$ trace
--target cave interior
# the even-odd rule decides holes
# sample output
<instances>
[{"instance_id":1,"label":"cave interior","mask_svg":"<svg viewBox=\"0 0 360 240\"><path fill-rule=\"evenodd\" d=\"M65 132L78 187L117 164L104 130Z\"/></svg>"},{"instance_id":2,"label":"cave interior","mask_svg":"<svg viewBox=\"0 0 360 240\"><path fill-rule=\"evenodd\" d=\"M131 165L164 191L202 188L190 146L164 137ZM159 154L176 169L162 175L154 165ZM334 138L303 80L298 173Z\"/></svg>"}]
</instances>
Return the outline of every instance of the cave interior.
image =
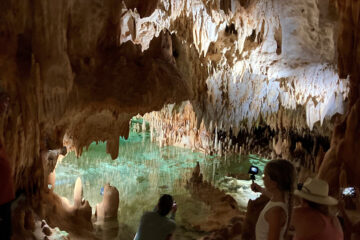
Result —
<instances>
[{"instance_id":1,"label":"cave interior","mask_svg":"<svg viewBox=\"0 0 360 240\"><path fill-rule=\"evenodd\" d=\"M357 37L360 32L360 1L350 0L244 0L70 0L45 1L2 0L0 4L0 85L1 205L12 201L11 239L133 239L135 232L124 223L118 221L119 206L128 194L111 183L101 186L102 196L96 206L85 199L87 186L83 179L74 177L74 187L68 191L73 199L65 198L56 192L56 170L61 161L70 161L85 165L83 158L95 148L100 151L104 162L115 165L120 158L124 161L135 162L135 157L124 152L124 146L133 141L142 142L137 137L146 133L147 141L134 150L129 144L132 154L152 147L161 153L174 145L195 158L190 166L186 165L187 172L174 167L173 173L182 175L182 180L171 184L185 188L193 207L208 209L206 217L182 214L189 219L187 229L177 233L176 239L254 239L254 225L264 200L260 197L247 204L251 194L241 203L209 179L215 179L216 168L207 169L208 165L196 162L217 157L221 166L230 165L231 159L246 159L263 165L265 160L286 159L293 163L297 171L297 182L302 182L308 177L321 178L329 184L329 195L341 199L341 188L354 187L359 197L360 177L360 45ZM141 167L149 168L152 182L161 181L155 170L168 163L163 158L177 159L172 151L169 156L155 155L162 160ZM250 180L247 172L226 172L230 184L249 187ZM360 221L360 200L349 199L347 206L353 214L353 221ZM126 173L114 172L119 179ZM160 186L164 192L168 186ZM191 231L202 233L190 235ZM344 235L350 239L351 232Z\"/></svg>"}]
</instances>

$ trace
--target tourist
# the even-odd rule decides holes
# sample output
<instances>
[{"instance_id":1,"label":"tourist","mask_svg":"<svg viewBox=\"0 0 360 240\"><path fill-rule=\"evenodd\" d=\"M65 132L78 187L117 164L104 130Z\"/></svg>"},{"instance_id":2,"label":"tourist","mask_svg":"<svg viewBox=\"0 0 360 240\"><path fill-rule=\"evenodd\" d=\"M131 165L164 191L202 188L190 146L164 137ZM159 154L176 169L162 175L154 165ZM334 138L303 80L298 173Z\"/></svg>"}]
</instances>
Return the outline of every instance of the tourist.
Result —
<instances>
[{"instance_id":1,"label":"tourist","mask_svg":"<svg viewBox=\"0 0 360 240\"><path fill-rule=\"evenodd\" d=\"M134 240L166 240L171 239L172 235L176 228L175 218L175 214L177 210L176 204L173 200L172 196L167 194L163 194L160 198L157 205L154 210L155 211L149 212L145 212L141 219L139 228ZM167 216L171 211L171 216L169 219Z\"/></svg>"},{"instance_id":2,"label":"tourist","mask_svg":"<svg viewBox=\"0 0 360 240\"><path fill-rule=\"evenodd\" d=\"M257 240L275 240L284 239L287 233L287 230L289 225L292 206L292 194L294 185L295 173L293 165L288 160L272 160L265 166L263 179L265 188L263 188L254 182L251 186L252 190L256 192L261 192L270 198L270 200L263 209L260 214L256 225L255 232Z\"/></svg>"},{"instance_id":3,"label":"tourist","mask_svg":"<svg viewBox=\"0 0 360 240\"><path fill-rule=\"evenodd\" d=\"M336 216L329 214L329 206L338 204L338 202L335 198L328 196L328 192L329 188L328 183L320 179L314 178L308 178L304 183L300 190L296 190L294 194L301 198L301 206L294 208L292 220L292 224L295 229L295 235L294 240L308 240L312 239L323 240L339 240L344 239L341 226Z\"/></svg>"},{"instance_id":4,"label":"tourist","mask_svg":"<svg viewBox=\"0 0 360 240\"><path fill-rule=\"evenodd\" d=\"M340 200L338 205L340 212L341 216L340 219L342 223L344 235L344 239L359 240L360 238L360 219L356 219L355 223L354 220L348 216L348 215L347 211L351 211L356 213L355 216L358 215L359 217L360 213L360 200L359 191L357 187L356 189L355 187L356 191L355 197L356 205L355 209L350 210L346 210L344 199Z\"/></svg>"},{"instance_id":5,"label":"tourist","mask_svg":"<svg viewBox=\"0 0 360 240\"><path fill-rule=\"evenodd\" d=\"M0 141L0 235L2 240L7 240L11 238L11 203L15 196L14 191L13 180L11 174L11 169L10 164L3 145Z\"/></svg>"}]
</instances>

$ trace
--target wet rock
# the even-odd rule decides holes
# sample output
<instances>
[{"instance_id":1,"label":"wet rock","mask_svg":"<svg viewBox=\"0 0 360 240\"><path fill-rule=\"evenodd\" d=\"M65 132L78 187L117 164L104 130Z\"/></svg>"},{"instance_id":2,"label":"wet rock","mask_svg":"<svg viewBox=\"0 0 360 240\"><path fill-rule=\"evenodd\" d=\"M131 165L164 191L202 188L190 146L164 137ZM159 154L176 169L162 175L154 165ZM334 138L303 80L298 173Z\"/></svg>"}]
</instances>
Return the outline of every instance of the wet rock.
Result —
<instances>
[{"instance_id":1,"label":"wet rock","mask_svg":"<svg viewBox=\"0 0 360 240\"><path fill-rule=\"evenodd\" d=\"M33 231L35 230L35 223L34 216L32 211L28 209L28 210L25 211L24 227L26 230Z\"/></svg>"},{"instance_id":2,"label":"wet rock","mask_svg":"<svg viewBox=\"0 0 360 240\"><path fill-rule=\"evenodd\" d=\"M191 179L187 182L187 187L193 198L197 199L201 201L210 206L212 213L205 221L198 225L198 230L209 232L210 231L214 232L209 236L209 239L229 239L229 235L241 232L241 227L236 223L240 223L239 219L244 215L239 209L236 201L231 196L226 194L222 191L216 188L209 183L202 180L202 175L198 163L194 170ZM238 230L233 229L234 224Z\"/></svg>"},{"instance_id":3,"label":"wet rock","mask_svg":"<svg viewBox=\"0 0 360 240\"><path fill-rule=\"evenodd\" d=\"M109 184L104 185L104 193L102 202L96 205L96 210L95 215L97 219L102 220L112 218L116 218L117 216L118 209L119 203L119 193L117 189Z\"/></svg>"},{"instance_id":4,"label":"wet rock","mask_svg":"<svg viewBox=\"0 0 360 240\"><path fill-rule=\"evenodd\" d=\"M231 231L231 236L237 236L241 234L243 229L242 228L242 222L238 222L234 223L231 227L230 233Z\"/></svg>"},{"instance_id":5,"label":"wet rock","mask_svg":"<svg viewBox=\"0 0 360 240\"><path fill-rule=\"evenodd\" d=\"M79 176L76 180L76 181L74 189L74 206L76 207L80 207L82 203L83 197L83 193L82 182Z\"/></svg>"},{"instance_id":6,"label":"wet rock","mask_svg":"<svg viewBox=\"0 0 360 240\"><path fill-rule=\"evenodd\" d=\"M46 226L42 228L42 232L47 236L50 236L52 233L49 227Z\"/></svg>"},{"instance_id":7,"label":"wet rock","mask_svg":"<svg viewBox=\"0 0 360 240\"><path fill-rule=\"evenodd\" d=\"M358 150L359 122L357 102L359 98L359 57L358 28L359 3L355 1L307 1L288 0L289 4L283 4L279 1L212 1L208 4L203 1L136 1L109 1L105 5L93 0L70 5L67 1L38 1L34 4L6 0L0 18L0 74L1 84L0 113L0 137L6 144L12 163L15 190L24 190L29 196L36 195L55 180L47 178L54 164L42 164L42 151L61 148L64 144L78 155L94 141L109 141L108 151L114 159L116 155L119 136L127 136L129 132L129 119L134 115L160 109L166 104L191 99L192 112L178 111L178 105L167 109L181 119L167 122L161 144L166 145L175 143L213 154L221 149L224 156L237 141L224 141L224 136L215 137L221 131L228 133L232 125L243 154L259 152L258 139L267 140L266 147L261 147L265 156L292 158L295 138L281 135L292 131L301 136L312 130L314 135L329 136L333 129L328 119L336 113L344 113L348 109L346 136L340 138L337 145L332 144L322 160L316 146L303 146L306 151L301 165L312 171L319 169L319 175L330 183L331 192L346 184L360 185ZM50 215L55 208L61 214L61 206L41 207L40 215ZM260 125L276 133L264 134L254 132ZM76 210L81 209L84 204L81 198L76 200ZM270 151L269 142L274 138L278 139ZM336 172L341 167L340 179ZM184 7L186 3L194 8ZM159 117L159 122L166 117Z\"/></svg>"}]
</instances>

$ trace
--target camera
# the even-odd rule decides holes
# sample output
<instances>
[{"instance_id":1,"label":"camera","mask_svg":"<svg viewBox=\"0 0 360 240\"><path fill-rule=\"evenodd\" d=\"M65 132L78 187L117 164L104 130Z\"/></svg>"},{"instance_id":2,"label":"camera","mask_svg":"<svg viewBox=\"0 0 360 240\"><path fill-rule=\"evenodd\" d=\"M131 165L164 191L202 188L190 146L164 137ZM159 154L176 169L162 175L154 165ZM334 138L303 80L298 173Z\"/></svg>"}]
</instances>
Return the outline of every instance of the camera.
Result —
<instances>
[{"instance_id":1,"label":"camera","mask_svg":"<svg viewBox=\"0 0 360 240\"><path fill-rule=\"evenodd\" d=\"M258 167L251 165L249 169L248 173L251 174L250 178L251 180L255 180L255 175L258 174L259 170Z\"/></svg>"},{"instance_id":2,"label":"camera","mask_svg":"<svg viewBox=\"0 0 360 240\"><path fill-rule=\"evenodd\" d=\"M258 167L252 165L252 167L251 165L248 173L251 174L256 174L254 175L258 174L258 169L259 171Z\"/></svg>"},{"instance_id":3,"label":"camera","mask_svg":"<svg viewBox=\"0 0 360 240\"><path fill-rule=\"evenodd\" d=\"M354 187L346 187L348 188L344 188L342 191L342 196L345 197L349 197L353 198L356 197L356 192Z\"/></svg>"}]
</instances>

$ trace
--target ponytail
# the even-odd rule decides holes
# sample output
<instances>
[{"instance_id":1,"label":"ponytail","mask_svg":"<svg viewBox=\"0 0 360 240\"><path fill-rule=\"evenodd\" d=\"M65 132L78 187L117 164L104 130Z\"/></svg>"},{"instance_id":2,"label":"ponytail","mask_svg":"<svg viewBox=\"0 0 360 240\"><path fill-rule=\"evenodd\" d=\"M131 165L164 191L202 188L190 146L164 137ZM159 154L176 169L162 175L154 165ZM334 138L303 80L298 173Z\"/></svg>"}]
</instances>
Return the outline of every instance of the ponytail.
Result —
<instances>
[{"instance_id":1,"label":"ponytail","mask_svg":"<svg viewBox=\"0 0 360 240\"><path fill-rule=\"evenodd\" d=\"M284 238L285 240L288 233L288 231L290 227L290 223L292 215L293 201L293 194L291 190L289 193L288 191L288 216L285 230L284 234Z\"/></svg>"},{"instance_id":2,"label":"ponytail","mask_svg":"<svg viewBox=\"0 0 360 240\"><path fill-rule=\"evenodd\" d=\"M286 237L289 227L291 219L293 203L293 195L295 178L296 172L295 174L295 169L292 163L286 160L280 159L276 160L271 160L265 167L265 171L269 176L271 180L276 182L278 189L287 195L288 212L287 216L288 216L285 228L284 237Z\"/></svg>"}]
</instances>

